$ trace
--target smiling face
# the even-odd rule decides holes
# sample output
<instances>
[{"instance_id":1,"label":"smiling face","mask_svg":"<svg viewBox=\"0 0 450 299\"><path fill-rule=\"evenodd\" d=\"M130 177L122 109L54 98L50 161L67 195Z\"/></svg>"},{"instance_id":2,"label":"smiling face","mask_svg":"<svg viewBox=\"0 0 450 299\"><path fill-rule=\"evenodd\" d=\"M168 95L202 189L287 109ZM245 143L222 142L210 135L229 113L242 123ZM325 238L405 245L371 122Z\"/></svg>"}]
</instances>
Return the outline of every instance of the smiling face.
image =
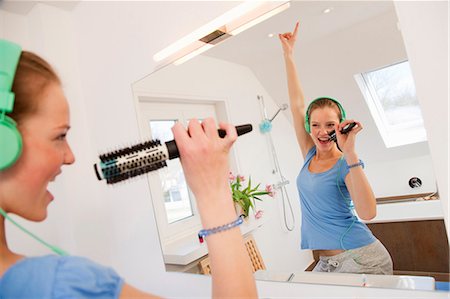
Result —
<instances>
[{"instance_id":1,"label":"smiling face","mask_svg":"<svg viewBox=\"0 0 450 299\"><path fill-rule=\"evenodd\" d=\"M336 105L336 107L325 106L323 107L317 108L311 111L310 116L310 120L311 136L317 149L320 151L328 151L335 147L335 143L329 140L329 136L328 133L332 131L337 123L339 125L339 110Z\"/></svg>"},{"instance_id":2,"label":"smiling face","mask_svg":"<svg viewBox=\"0 0 450 299\"><path fill-rule=\"evenodd\" d=\"M43 221L47 215L47 207L53 199L53 195L47 190L48 185L61 171L61 165L74 163L74 157L66 139L66 135L69 129L69 109L67 101L59 84L50 82L45 88L40 96L36 112L22 120L18 127L23 139L23 150L21 156L13 166L0 172L0 204L5 211L16 214L33 221Z\"/></svg>"}]
</instances>

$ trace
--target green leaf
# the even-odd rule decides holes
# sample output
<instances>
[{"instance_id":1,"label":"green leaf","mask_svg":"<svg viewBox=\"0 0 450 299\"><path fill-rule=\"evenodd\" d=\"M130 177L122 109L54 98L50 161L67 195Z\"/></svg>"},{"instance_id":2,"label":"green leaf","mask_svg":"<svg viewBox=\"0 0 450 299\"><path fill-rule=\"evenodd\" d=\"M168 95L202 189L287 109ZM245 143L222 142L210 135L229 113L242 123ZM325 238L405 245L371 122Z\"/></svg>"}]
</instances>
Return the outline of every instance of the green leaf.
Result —
<instances>
[{"instance_id":1,"label":"green leaf","mask_svg":"<svg viewBox=\"0 0 450 299\"><path fill-rule=\"evenodd\" d=\"M248 193L249 189L250 191L251 185L251 177L249 177L248 185L247 186L243 191L246 193Z\"/></svg>"},{"instance_id":2,"label":"green leaf","mask_svg":"<svg viewBox=\"0 0 450 299\"><path fill-rule=\"evenodd\" d=\"M259 188L260 184L258 184L255 188L250 191L253 192L257 190Z\"/></svg>"},{"instance_id":3,"label":"green leaf","mask_svg":"<svg viewBox=\"0 0 450 299\"><path fill-rule=\"evenodd\" d=\"M254 206L252 202L252 201L249 201L249 206L253 208L254 210Z\"/></svg>"},{"instance_id":4,"label":"green leaf","mask_svg":"<svg viewBox=\"0 0 450 299\"><path fill-rule=\"evenodd\" d=\"M256 196L254 195L267 195L270 193L266 191L258 191L260 192L256 192L252 195Z\"/></svg>"}]
</instances>

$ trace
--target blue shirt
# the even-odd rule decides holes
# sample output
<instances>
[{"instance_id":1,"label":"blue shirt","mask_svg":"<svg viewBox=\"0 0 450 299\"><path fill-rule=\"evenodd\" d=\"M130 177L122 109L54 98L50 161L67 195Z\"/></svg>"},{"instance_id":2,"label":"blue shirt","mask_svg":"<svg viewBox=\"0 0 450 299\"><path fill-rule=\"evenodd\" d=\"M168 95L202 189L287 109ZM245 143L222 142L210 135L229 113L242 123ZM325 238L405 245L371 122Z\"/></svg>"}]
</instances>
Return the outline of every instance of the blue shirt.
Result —
<instances>
[{"instance_id":1,"label":"blue shirt","mask_svg":"<svg viewBox=\"0 0 450 299\"><path fill-rule=\"evenodd\" d=\"M347 250L357 248L368 245L376 240L372 233L364 223L360 222L356 216L351 212L350 195L345 183L345 178L349 171L345 159L339 159L335 165L330 169L324 172L318 173L313 173L309 171L309 167L311 160L316 153L315 145L308 153L305 158L305 162L297 178L297 186L299 194L302 213L301 240L301 249L309 249L328 250L343 249Z\"/></svg>"},{"instance_id":2,"label":"blue shirt","mask_svg":"<svg viewBox=\"0 0 450 299\"><path fill-rule=\"evenodd\" d=\"M39 257L24 258L9 268L0 279L0 299L42 299L53 298L57 299L94 298L118 298L124 282L112 269L97 264L87 259L73 256L65 256L48 255Z\"/></svg>"}]
</instances>

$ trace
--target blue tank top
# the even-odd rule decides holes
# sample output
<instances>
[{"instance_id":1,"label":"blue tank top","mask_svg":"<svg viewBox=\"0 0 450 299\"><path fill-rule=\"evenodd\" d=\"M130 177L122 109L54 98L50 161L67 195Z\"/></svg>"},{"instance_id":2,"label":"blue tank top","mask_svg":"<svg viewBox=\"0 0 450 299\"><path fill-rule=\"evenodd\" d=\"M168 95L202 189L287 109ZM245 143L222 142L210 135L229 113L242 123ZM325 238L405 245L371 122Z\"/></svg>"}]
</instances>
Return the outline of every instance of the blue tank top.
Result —
<instances>
[{"instance_id":1,"label":"blue tank top","mask_svg":"<svg viewBox=\"0 0 450 299\"><path fill-rule=\"evenodd\" d=\"M100 299L119 298L124 281L110 268L99 265L85 258L72 256L66 256L46 255L48 256L25 258L19 261L8 269L0 279L0 299L23 299L38 298L42 299L53 298L57 299L61 298L79 298Z\"/></svg>"},{"instance_id":2,"label":"blue tank top","mask_svg":"<svg viewBox=\"0 0 450 299\"><path fill-rule=\"evenodd\" d=\"M345 159L339 159L337 163L330 169L324 172L318 173L313 173L309 171L309 165L313 156L317 153L315 145L306 155L304 164L297 178L297 186L299 194L302 215L301 236L301 248L306 249L329 250L344 249L345 250L357 248L368 245L376 240L369 228L356 217L352 212L350 202L350 195L345 183L345 178L349 171Z\"/></svg>"}]
</instances>

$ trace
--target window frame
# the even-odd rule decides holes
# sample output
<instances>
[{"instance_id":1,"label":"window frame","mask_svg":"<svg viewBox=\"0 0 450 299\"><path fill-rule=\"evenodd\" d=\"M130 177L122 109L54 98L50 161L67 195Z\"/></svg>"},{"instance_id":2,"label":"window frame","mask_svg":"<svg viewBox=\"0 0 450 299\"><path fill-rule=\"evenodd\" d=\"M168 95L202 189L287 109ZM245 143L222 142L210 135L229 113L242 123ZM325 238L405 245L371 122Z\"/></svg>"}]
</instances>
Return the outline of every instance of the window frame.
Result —
<instances>
[{"instance_id":1,"label":"window frame","mask_svg":"<svg viewBox=\"0 0 450 299\"><path fill-rule=\"evenodd\" d=\"M412 122L408 122L403 124L389 125L385 113L384 109L378 98L377 94L374 87L370 81L366 80L366 74L372 72L382 69L387 68L403 63L409 63L408 59L379 68L353 75L355 80L360 89L372 116L383 140L386 148L390 148L427 141L426 131L423 122L418 121Z\"/></svg>"},{"instance_id":2,"label":"window frame","mask_svg":"<svg viewBox=\"0 0 450 299\"><path fill-rule=\"evenodd\" d=\"M140 134L142 139L151 139L151 135L148 114L150 110L152 115L156 115L157 119L165 120L174 119L167 116L168 107L173 107L173 105L179 105L185 108L189 106L196 109L178 109L180 119L203 118L211 116L202 112L201 106L208 106L215 111L213 117L216 121L223 121L228 122L226 105L224 100L215 100L200 98L176 96L157 95L135 90L134 95L137 104L136 105ZM167 246L187 238L196 238L198 231L202 228L199 213L196 206L195 198L191 191L189 190L193 215L187 219L179 220L169 224L166 213L160 178L158 172L150 172L147 176L154 213L158 228L158 232L163 249ZM233 147L230 153L230 168L234 170L238 170L236 156Z\"/></svg>"}]
</instances>

